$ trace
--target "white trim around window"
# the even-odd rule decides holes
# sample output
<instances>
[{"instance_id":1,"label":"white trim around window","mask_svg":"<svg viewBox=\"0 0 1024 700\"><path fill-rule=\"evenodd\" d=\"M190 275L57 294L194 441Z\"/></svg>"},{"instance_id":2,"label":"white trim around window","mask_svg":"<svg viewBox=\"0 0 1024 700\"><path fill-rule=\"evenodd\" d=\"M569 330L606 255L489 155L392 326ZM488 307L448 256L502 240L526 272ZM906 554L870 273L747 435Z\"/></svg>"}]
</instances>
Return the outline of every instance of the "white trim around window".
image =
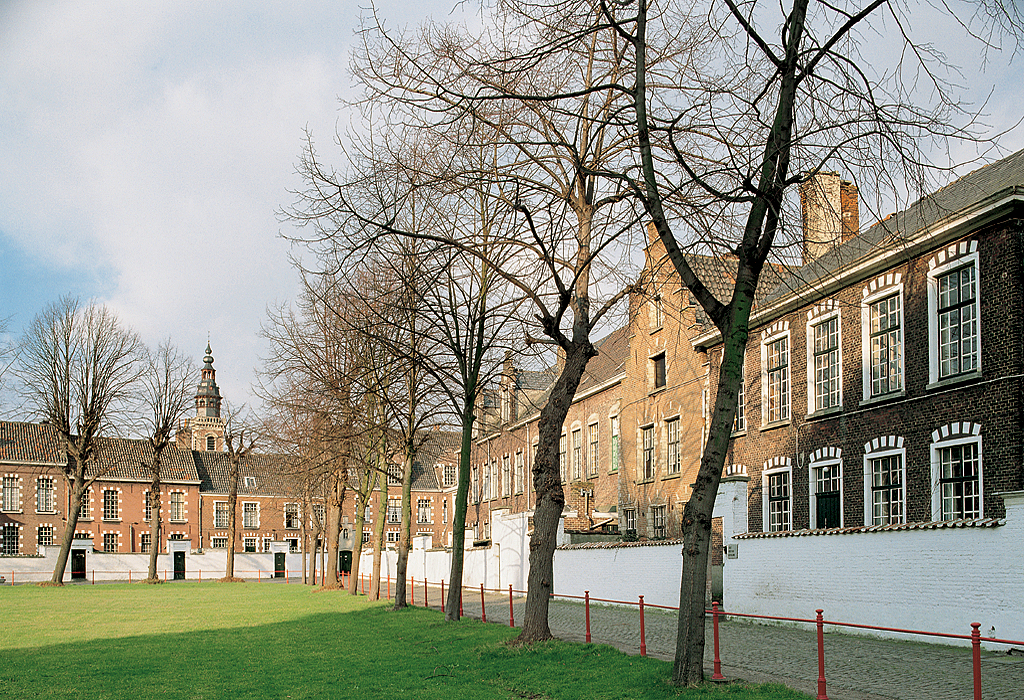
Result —
<instances>
[{"instance_id":1,"label":"white trim around window","mask_svg":"<svg viewBox=\"0 0 1024 700\"><path fill-rule=\"evenodd\" d=\"M984 518L983 465L981 426L975 423L963 422L947 424L933 432L930 448L932 487L932 521Z\"/></svg>"},{"instance_id":2,"label":"white trim around window","mask_svg":"<svg viewBox=\"0 0 1024 700\"><path fill-rule=\"evenodd\" d=\"M928 301L929 373L929 388L980 377L982 372L981 361L982 346L981 339L980 298L981 280L977 240L957 242L930 258L927 280ZM940 282L955 272L960 272L962 276L955 288L940 289ZM941 346L957 345L955 357L941 358ZM944 335L940 321L940 302L945 310L942 315L946 322L956 324ZM962 301L965 289L974 296L966 302Z\"/></svg>"},{"instance_id":3,"label":"white trim around window","mask_svg":"<svg viewBox=\"0 0 1024 700\"><path fill-rule=\"evenodd\" d=\"M775 457L765 462L762 468L761 480L762 498L762 531L767 532L784 531L793 529L792 468L790 457ZM779 508L770 508L770 503L777 503Z\"/></svg>"},{"instance_id":4,"label":"white trim around window","mask_svg":"<svg viewBox=\"0 0 1024 700\"><path fill-rule=\"evenodd\" d=\"M813 451L810 456L808 474L809 490L809 528L818 529L818 494L838 492L838 523L825 527L844 527L844 500L842 449L833 447L826 447Z\"/></svg>"},{"instance_id":5,"label":"white trim around window","mask_svg":"<svg viewBox=\"0 0 1024 700\"><path fill-rule=\"evenodd\" d=\"M807 416L831 412L842 408L843 385L842 380L842 322L839 305L833 298L811 307L807 314L806 334Z\"/></svg>"},{"instance_id":6,"label":"white trim around window","mask_svg":"<svg viewBox=\"0 0 1024 700\"><path fill-rule=\"evenodd\" d=\"M901 272L884 274L863 288L861 305L862 391L863 402L903 396L905 392L904 378L905 374L904 351L905 335L903 282ZM878 323L873 325L873 311ZM877 376L873 369L878 366Z\"/></svg>"},{"instance_id":7,"label":"white trim around window","mask_svg":"<svg viewBox=\"0 0 1024 700\"><path fill-rule=\"evenodd\" d=\"M907 498L906 455L903 437L892 435L873 439L864 445L863 465L864 503L864 522L865 526L898 524L907 522L906 507Z\"/></svg>"},{"instance_id":8,"label":"white trim around window","mask_svg":"<svg viewBox=\"0 0 1024 700\"><path fill-rule=\"evenodd\" d=\"M788 424L791 419L792 378L791 374L792 362L792 348L788 321L780 321L762 331L760 359L761 365L761 427Z\"/></svg>"}]
</instances>

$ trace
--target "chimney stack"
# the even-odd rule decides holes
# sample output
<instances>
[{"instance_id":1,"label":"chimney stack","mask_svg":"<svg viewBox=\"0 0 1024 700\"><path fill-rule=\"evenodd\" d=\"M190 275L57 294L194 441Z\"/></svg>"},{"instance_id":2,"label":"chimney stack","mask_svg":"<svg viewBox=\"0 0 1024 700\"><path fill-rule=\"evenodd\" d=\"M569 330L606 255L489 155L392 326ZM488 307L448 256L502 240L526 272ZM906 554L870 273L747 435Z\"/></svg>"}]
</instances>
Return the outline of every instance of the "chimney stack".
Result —
<instances>
[{"instance_id":1,"label":"chimney stack","mask_svg":"<svg viewBox=\"0 0 1024 700\"><path fill-rule=\"evenodd\" d=\"M820 257L831 248L848 240L859 233L859 206L858 189L852 182L841 179L837 172L820 172L806 179L800 186L801 207L803 223L803 263L806 264Z\"/></svg>"}]
</instances>

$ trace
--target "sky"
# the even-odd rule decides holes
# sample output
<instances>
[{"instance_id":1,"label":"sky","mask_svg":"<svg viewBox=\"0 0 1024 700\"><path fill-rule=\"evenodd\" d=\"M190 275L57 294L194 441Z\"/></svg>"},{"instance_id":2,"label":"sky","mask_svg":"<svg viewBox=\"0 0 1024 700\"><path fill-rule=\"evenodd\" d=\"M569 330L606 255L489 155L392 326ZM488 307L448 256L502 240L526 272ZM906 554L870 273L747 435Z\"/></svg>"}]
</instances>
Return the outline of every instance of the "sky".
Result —
<instances>
[{"instance_id":1,"label":"sky","mask_svg":"<svg viewBox=\"0 0 1024 700\"><path fill-rule=\"evenodd\" d=\"M167 337L199 363L210 340L222 395L234 402L259 406L251 388L266 345L258 335L268 307L293 300L299 287L283 235L294 230L276 214L293 201L289 192L302 186L295 170L306 128L312 131L321 150L337 158L329 143L352 119L338 98L355 98L348 64L361 16L366 16L369 0L269 2L64 2L4 0L0 4L0 317L10 317L9 337L15 339L44 305L66 294L107 304L152 347ZM979 102L992 94L987 110L993 129L1008 129L1023 113L1017 76L1021 67L997 56L985 73L966 72L964 82ZM477 3L462 3L454 15L455 0L379 1L378 13L390 27L415 26L428 17L478 23ZM1024 147L1021 128L999 140L1005 154ZM948 50L955 61L960 43L950 39Z\"/></svg>"}]
</instances>

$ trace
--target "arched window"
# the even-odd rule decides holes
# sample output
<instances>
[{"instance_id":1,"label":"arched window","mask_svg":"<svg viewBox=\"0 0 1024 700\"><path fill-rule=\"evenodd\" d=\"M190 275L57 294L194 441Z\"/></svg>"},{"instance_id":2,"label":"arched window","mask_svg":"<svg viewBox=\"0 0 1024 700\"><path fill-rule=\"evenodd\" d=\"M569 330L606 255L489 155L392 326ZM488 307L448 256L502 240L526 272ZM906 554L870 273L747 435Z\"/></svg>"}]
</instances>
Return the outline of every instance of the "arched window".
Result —
<instances>
[{"instance_id":1,"label":"arched window","mask_svg":"<svg viewBox=\"0 0 1024 700\"><path fill-rule=\"evenodd\" d=\"M206 451L214 451L216 447L216 441L214 435L209 435L206 439Z\"/></svg>"}]
</instances>

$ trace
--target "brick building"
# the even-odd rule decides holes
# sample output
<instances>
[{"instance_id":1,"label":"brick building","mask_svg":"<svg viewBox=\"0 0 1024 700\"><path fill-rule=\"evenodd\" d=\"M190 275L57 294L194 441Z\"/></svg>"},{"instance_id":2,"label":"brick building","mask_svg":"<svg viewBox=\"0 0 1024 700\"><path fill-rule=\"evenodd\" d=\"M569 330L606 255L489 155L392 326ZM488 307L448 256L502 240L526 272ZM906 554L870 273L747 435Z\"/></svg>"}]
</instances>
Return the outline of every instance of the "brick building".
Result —
<instances>
[{"instance_id":1,"label":"brick building","mask_svg":"<svg viewBox=\"0 0 1024 700\"><path fill-rule=\"evenodd\" d=\"M1024 487L1022 424L1024 285L1021 262L1024 257L1024 151L969 174L856 236L837 234L830 245L807 251L806 263L757 306L752 316L744 368L743 423L737 428L728 457L734 472L749 474L748 528L751 533L899 528L953 521L962 526L991 526L1005 514L1002 499L995 494ZM709 332L694 340L696 350L707 353L714 382L722 352L716 332ZM838 187L821 187L833 193L830 211L842 212L850 202L836 199Z\"/></svg>"}]
</instances>

